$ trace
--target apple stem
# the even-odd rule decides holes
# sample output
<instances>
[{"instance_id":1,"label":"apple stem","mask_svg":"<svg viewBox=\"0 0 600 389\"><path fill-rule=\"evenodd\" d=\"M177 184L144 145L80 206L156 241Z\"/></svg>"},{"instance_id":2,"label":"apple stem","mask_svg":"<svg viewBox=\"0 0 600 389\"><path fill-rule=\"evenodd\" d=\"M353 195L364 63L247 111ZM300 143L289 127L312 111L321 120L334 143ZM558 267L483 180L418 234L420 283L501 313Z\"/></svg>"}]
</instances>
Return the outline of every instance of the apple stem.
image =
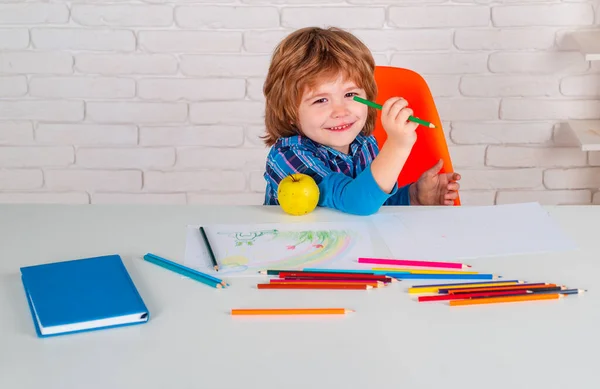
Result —
<instances>
[{"instance_id":1,"label":"apple stem","mask_svg":"<svg viewBox=\"0 0 600 389\"><path fill-rule=\"evenodd\" d=\"M290 176L293 182L297 182L298 181L294 176L293 174L288 175Z\"/></svg>"}]
</instances>

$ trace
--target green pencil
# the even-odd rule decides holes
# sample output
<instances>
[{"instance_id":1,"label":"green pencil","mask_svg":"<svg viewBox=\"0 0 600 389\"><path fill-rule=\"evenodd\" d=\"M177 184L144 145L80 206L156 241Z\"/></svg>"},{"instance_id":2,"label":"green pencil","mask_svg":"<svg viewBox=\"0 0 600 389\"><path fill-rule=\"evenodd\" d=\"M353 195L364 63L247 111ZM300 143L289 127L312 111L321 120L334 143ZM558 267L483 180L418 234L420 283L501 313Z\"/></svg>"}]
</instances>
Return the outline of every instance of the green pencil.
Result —
<instances>
[{"instance_id":1,"label":"green pencil","mask_svg":"<svg viewBox=\"0 0 600 389\"><path fill-rule=\"evenodd\" d=\"M353 99L358 102L362 103L370 107L375 108L381 110L383 106L365 99L363 99L357 96L354 96ZM408 120L422 125L431 128L435 128L435 125L431 123L415 117L410 115Z\"/></svg>"}]
</instances>

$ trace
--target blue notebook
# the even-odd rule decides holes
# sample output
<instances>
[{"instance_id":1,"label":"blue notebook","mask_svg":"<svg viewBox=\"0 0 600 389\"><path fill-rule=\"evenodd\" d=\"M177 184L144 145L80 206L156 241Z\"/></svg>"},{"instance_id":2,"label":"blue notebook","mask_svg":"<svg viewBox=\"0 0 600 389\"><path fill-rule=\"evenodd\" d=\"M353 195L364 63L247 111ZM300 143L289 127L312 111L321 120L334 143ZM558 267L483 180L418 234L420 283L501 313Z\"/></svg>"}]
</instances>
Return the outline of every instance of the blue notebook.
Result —
<instances>
[{"instance_id":1,"label":"blue notebook","mask_svg":"<svg viewBox=\"0 0 600 389\"><path fill-rule=\"evenodd\" d=\"M25 267L21 268L22 279L37 334L41 337L143 323L148 321L149 313L119 255L110 255Z\"/></svg>"}]
</instances>

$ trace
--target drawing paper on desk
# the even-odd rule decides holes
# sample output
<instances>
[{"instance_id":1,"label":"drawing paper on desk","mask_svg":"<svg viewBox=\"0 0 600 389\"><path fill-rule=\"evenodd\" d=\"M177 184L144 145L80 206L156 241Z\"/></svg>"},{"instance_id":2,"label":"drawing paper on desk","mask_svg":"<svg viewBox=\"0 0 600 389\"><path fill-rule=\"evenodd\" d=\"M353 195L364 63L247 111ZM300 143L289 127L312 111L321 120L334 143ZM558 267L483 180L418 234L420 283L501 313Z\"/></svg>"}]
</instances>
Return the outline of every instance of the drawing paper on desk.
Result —
<instances>
[{"instance_id":1,"label":"drawing paper on desk","mask_svg":"<svg viewBox=\"0 0 600 389\"><path fill-rule=\"evenodd\" d=\"M569 238L565 236L556 223L538 203L524 203L492 206L426 208L399 213L376 215L373 220L379 233L395 258L429 260L450 260L481 257L573 250L577 247Z\"/></svg>"},{"instance_id":2,"label":"drawing paper on desk","mask_svg":"<svg viewBox=\"0 0 600 389\"><path fill-rule=\"evenodd\" d=\"M220 267L218 272L212 270L211 262L197 226L187 226L185 264L200 271L221 276L256 276L259 270L274 269L301 269L306 267L317 268L361 268L357 261L357 257L372 253L372 249L368 226L363 223L295 223L289 224L270 223L266 224L222 225L203 225Z\"/></svg>"}]
</instances>

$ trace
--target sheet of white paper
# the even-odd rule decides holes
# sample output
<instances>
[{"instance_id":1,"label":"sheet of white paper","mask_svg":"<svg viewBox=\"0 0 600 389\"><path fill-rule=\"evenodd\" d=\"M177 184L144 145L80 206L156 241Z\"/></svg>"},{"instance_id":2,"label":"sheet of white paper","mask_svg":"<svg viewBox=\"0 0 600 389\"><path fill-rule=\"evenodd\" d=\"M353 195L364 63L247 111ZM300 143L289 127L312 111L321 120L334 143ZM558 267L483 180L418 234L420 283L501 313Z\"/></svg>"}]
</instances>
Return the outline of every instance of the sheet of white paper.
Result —
<instances>
[{"instance_id":1,"label":"sheet of white paper","mask_svg":"<svg viewBox=\"0 0 600 389\"><path fill-rule=\"evenodd\" d=\"M259 270L274 269L278 270L312 268L339 268L343 269L364 268L357 261L358 257L372 255L372 244L367 223L294 223L290 224L271 223L267 224L221 225L203 225L220 268L218 272L213 271L208 253L197 226L187 226L185 265L206 273L218 276L256 276Z\"/></svg>"},{"instance_id":2,"label":"sheet of white paper","mask_svg":"<svg viewBox=\"0 0 600 389\"><path fill-rule=\"evenodd\" d=\"M538 203L524 203L492 206L434 208L410 212L377 215L372 219L379 234L383 238L394 258L447 261L472 258L571 250L576 248L574 242L565 235L554 221Z\"/></svg>"}]
</instances>

